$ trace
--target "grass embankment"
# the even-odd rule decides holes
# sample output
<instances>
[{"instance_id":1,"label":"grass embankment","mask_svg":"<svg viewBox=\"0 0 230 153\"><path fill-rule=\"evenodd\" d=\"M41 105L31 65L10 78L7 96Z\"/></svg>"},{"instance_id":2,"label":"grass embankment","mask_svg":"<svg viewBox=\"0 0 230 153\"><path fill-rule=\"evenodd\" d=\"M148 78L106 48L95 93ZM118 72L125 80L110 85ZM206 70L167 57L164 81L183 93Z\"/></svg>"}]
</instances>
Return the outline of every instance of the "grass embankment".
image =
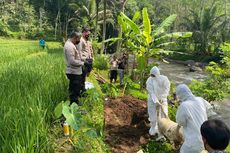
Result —
<instances>
[{"instance_id":1,"label":"grass embankment","mask_svg":"<svg viewBox=\"0 0 230 153\"><path fill-rule=\"evenodd\" d=\"M67 100L68 95L67 90L68 82L65 75L65 67L63 55L63 48L60 43L54 42L47 42L48 48L44 50L38 47L38 41L17 40L0 38L0 80L1 84L0 101L0 119L1 117L0 126L0 152L4 153L13 152L21 153L26 152L54 152L55 145L51 133L50 135L51 122L53 119L53 112L55 107L59 102ZM97 113L97 116L88 119L90 123L98 117L98 127L103 128L103 106L100 102L97 107L101 107L101 109L93 109L92 115ZM95 146L103 145L102 136L96 139L101 139L99 145L94 142Z\"/></svg>"}]
</instances>

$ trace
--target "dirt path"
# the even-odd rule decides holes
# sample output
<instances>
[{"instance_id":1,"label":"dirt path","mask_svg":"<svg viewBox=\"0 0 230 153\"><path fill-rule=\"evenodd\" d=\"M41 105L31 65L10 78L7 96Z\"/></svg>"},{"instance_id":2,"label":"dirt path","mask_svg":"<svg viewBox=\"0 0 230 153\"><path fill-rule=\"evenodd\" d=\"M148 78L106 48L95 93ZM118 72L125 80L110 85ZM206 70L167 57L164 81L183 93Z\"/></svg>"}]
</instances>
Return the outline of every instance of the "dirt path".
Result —
<instances>
[{"instance_id":1,"label":"dirt path","mask_svg":"<svg viewBox=\"0 0 230 153\"><path fill-rule=\"evenodd\" d=\"M126 97L121 97L114 99L110 99L106 101L105 108L105 124L106 142L111 148L112 153L133 153L137 152L140 148L140 145L145 144L149 141L148 131L149 127L147 126L148 120L146 101L139 100L130 96L124 96Z\"/></svg>"}]
</instances>

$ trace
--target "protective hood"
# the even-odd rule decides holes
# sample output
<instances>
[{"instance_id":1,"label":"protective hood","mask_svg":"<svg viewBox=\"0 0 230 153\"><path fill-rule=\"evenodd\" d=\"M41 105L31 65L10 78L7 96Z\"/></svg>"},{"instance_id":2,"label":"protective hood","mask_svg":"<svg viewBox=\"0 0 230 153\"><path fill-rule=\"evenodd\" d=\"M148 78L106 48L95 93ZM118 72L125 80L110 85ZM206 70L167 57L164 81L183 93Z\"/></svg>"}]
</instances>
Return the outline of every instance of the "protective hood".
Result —
<instances>
[{"instance_id":1,"label":"protective hood","mask_svg":"<svg viewBox=\"0 0 230 153\"><path fill-rule=\"evenodd\" d=\"M183 101L190 100L194 99L195 97L192 93L190 89L189 89L187 85L183 84L181 84L177 86L176 91L176 95L179 99L180 100L183 102Z\"/></svg>"},{"instance_id":2,"label":"protective hood","mask_svg":"<svg viewBox=\"0 0 230 153\"><path fill-rule=\"evenodd\" d=\"M150 74L152 74L156 76L159 76L160 74L160 73L159 69L155 66L150 70Z\"/></svg>"}]
</instances>

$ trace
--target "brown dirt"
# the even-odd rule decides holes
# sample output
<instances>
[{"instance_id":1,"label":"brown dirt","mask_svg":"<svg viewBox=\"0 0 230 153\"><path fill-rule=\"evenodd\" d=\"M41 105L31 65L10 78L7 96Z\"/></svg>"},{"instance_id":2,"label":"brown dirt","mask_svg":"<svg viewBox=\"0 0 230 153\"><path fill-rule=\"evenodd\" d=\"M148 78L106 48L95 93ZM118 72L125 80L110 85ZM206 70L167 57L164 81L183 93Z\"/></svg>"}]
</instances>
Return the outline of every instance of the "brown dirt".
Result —
<instances>
[{"instance_id":1,"label":"brown dirt","mask_svg":"<svg viewBox=\"0 0 230 153\"><path fill-rule=\"evenodd\" d=\"M148 131L149 128L147 124L148 123L148 119L146 102L132 97L130 96L123 96L125 97L121 97L114 99L109 99L105 104L105 124L106 142L111 148L112 153L133 153L137 152L140 148L140 145L146 144L149 140Z\"/></svg>"}]
</instances>

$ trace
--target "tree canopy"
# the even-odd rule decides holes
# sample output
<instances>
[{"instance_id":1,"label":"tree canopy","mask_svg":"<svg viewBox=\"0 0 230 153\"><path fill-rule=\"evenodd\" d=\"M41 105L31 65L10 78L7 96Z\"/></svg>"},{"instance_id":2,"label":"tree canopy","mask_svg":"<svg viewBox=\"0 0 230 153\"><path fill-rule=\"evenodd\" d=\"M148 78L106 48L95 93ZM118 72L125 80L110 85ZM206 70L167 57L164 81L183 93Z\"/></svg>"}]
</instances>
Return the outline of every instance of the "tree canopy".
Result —
<instances>
[{"instance_id":1,"label":"tree canopy","mask_svg":"<svg viewBox=\"0 0 230 153\"><path fill-rule=\"evenodd\" d=\"M184 32L193 32L193 36L190 41L195 44L195 50L201 53L207 54L211 45L218 47L222 42L230 40L229 36L230 30L230 16L229 14L230 4L229 0L166 0L162 1L158 0L142 0L141 2L137 0L84 0L82 1L76 0L3 0L0 3L0 35L5 36L23 38L36 39L40 37L46 37L46 39L57 40L61 40L66 37L72 31L80 31L83 26L89 26L94 34L94 39L99 41L118 36L121 30L117 16L122 12L131 18L137 11L141 12L143 8L147 8L150 20L153 22L153 29L161 24L164 19L173 14L177 15L175 22L167 29L169 33L177 31ZM108 50L115 50L116 47L104 47ZM105 31L103 36L103 26ZM137 23L142 22L138 19ZM103 20L105 24L103 25Z\"/></svg>"}]
</instances>

